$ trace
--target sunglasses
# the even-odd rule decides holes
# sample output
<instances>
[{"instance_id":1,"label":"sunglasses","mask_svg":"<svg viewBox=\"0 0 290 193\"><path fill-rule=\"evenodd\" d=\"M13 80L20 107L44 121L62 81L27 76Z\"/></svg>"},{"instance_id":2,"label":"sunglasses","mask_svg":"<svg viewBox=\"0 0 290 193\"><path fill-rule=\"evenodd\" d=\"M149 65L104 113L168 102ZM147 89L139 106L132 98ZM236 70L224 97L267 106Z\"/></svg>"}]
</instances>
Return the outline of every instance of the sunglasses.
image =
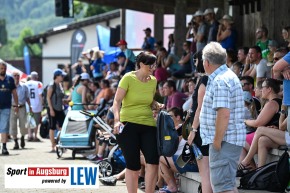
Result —
<instances>
[{"instance_id":1,"label":"sunglasses","mask_svg":"<svg viewBox=\"0 0 290 193\"><path fill-rule=\"evenodd\" d=\"M250 83L241 83L242 87L247 86L245 85L250 85Z\"/></svg>"},{"instance_id":2,"label":"sunglasses","mask_svg":"<svg viewBox=\"0 0 290 193\"><path fill-rule=\"evenodd\" d=\"M281 59L276 57L272 59L276 61L279 60Z\"/></svg>"}]
</instances>

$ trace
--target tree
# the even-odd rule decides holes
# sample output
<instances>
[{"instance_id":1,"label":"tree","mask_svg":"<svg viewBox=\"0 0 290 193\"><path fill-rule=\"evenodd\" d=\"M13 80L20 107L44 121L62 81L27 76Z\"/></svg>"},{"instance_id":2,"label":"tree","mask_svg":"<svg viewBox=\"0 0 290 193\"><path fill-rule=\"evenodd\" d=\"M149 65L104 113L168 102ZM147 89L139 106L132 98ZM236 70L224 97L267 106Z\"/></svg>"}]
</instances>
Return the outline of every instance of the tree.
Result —
<instances>
[{"instance_id":1,"label":"tree","mask_svg":"<svg viewBox=\"0 0 290 193\"><path fill-rule=\"evenodd\" d=\"M84 16L85 17L93 16L96 15L110 11L111 11L117 8L107 7L109 6L104 6L89 4Z\"/></svg>"},{"instance_id":2,"label":"tree","mask_svg":"<svg viewBox=\"0 0 290 193\"><path fill-rule=\"evenodd\" d=\"M5 45L7 42L7 35L6 24L6 20L4 19L0 19L0 43L1 45Z\"/></svg>"},{"instance_id":3,"label":"tree","mask_svg":"<svg viewBox=\"0 0 290 193\"><path fill-rule=\"evenodd\" d=\"M26 27L21 31L18 39L16 40L15 41L13 46L14 52L15 52L17 57L23 57L23 49L25 45L24 38L33 35L33 32L31 28ZM35 44L31 46L30 47L33 55L40 56L41 52L39 45Z\"/></svg>"}]
</instances>

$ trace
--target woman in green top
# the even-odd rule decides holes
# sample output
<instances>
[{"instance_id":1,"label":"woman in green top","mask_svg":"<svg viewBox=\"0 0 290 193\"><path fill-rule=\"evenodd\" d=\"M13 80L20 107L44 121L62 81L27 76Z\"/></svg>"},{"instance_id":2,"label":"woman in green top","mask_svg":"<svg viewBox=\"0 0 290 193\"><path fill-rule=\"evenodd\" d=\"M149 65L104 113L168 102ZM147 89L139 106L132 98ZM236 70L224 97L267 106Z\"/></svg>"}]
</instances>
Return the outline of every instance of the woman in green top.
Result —
<instances>
[{"instance_id":1,"label":"woman in green top","mask_svg":"<svg viewBox=\"0 0 290 193\"><path fill-rule=\"evenodd\" d=\"M155 190L155 186L157 179L159 158L157 150L156 131L156 122L153 118L152 108L157 109L162 107L162 105L153 100L154 95L156 90L157 82L156 78L152 74L156 66L156 58L151 52L141 52L136 59L137 71L127 72L120 81L114 100L113 106L114 118L114 131L117 135L118 145L119 143L126 161L126 185L129 193L137 193L139 171L141 167L140 162L140 149L142 152L146 161L146 169L145 180L146 182L145 193L153 193Z\"/></svg>"}]
</instances>

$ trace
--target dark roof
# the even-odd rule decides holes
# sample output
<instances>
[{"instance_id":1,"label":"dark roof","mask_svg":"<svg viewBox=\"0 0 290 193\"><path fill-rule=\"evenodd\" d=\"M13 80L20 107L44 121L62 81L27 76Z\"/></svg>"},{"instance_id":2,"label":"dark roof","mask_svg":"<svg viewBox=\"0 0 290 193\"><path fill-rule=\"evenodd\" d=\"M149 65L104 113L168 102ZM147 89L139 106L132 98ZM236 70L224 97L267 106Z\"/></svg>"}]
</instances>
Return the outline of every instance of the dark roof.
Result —
<instances>
[{"instance_id":1,"label":"dark roof","mask_svg":"<svg viewBox=\"0 0 290 193\"><path fill-rule=\"evenodd\" d=\"M95 16L90 17L80 21L74 22L70 24L66 24L59 26L58 26L43 33L32 36L31 36L24 38L24 41L27 43L31 44L36 43L40 43L40 40L41 38L42 40L41 41L44 42L46 41L46 37L50 36L64 32L76 29L93 24L98 23L120 17L120 9L116 10Z\"/></svg>"}]
</instances>

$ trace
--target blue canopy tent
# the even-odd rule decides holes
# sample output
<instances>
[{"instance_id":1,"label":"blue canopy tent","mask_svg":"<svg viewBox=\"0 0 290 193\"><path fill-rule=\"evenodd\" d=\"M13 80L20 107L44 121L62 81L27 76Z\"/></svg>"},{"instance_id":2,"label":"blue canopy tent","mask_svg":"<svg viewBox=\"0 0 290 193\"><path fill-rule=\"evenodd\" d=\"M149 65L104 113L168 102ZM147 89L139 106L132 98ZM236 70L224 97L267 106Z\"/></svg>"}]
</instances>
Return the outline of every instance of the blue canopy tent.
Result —
<instances>
[{"instance_id":1,"label":"blue canopy tent","mask_svg":"<svg viewBox=\"0 0 290 193\"><path fill-rule=\"evenodd\" d=\"M120 51L121 50L117 47L111 47L110 44L110 29L106 27L99 25L96 26L96 27L98 43L99 47L99 49L104 51L105 52L104 57L104 59L103 59L106 64L108 64L114 61L117 55Z\"/></svg>"}]
</instances>

